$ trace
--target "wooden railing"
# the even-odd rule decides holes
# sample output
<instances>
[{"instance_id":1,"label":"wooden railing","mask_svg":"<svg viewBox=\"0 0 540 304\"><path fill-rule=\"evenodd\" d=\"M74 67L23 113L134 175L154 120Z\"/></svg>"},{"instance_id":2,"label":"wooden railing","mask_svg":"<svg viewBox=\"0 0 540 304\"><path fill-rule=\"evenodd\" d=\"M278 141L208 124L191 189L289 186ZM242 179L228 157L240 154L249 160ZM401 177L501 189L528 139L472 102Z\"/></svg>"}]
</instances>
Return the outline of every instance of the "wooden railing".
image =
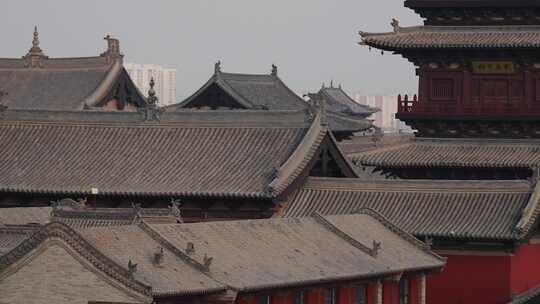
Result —
<instances>
[{"instance_id":1,"label":"wooden railing","mask_svg":"<svg viewBox=\"0 0 540 304\"><path fill-rule=\"evenodd\" d=\"M436 101L420 101L417 95L413 95L413 97L398 95L398 113L402 114L441 115L445 116L462 115L493 115L516 116L540 116L540 103L531 105L527 105L517 101L507 102L496 100L470 103L459 106L456 102Z\"/></svg>"}]
</instances>

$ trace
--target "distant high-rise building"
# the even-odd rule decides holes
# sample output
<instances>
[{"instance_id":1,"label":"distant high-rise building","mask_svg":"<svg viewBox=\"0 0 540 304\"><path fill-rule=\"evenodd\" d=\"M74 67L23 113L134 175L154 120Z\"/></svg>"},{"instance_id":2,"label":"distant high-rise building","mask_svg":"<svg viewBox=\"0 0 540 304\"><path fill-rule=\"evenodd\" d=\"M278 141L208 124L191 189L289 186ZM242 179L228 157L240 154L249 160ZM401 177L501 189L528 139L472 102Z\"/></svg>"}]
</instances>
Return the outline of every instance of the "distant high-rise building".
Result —
<instances>
[{"instance_id":1,"label":"distant high-rise building","mask_svg":"<svg viewBox=\"0 0 540 304\"><path fill-rule=\"evenodd\" d=\"M143 94L146 94L149 88L150 79L153 77L156 84L155 89L159 102L159 106L165 106L176 103L176 69L165 68L161 66L153 64L145 64L125 63L124 65L128 73L136 85Z\"/></svg>"},{"instance_id":2,"label":"distant high-rise building","mask_svg":"<svg viewBox=\"0 0 540 304\"><path fill-rule=\"evenodd\" d=\"M398 132L402 131L409 132L412 130L402 122L396 119L395 115L397 111L397 96L389 95L363 95L359 93L352 94L354 100L361 104L378 108L381 110L375 113L371 116L369 118L374 120L374 125L380 128L385 132Z\"/></svg>"}]
</instances>

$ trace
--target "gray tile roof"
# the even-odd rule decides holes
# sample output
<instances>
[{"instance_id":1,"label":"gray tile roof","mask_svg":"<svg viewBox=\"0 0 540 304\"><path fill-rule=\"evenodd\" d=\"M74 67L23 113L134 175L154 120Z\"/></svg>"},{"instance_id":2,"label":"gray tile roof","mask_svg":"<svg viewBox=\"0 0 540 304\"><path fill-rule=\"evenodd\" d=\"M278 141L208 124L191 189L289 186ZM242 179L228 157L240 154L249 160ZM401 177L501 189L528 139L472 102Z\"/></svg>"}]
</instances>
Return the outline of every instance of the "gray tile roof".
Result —
<instances>
[{"instance_id":1,"label":"gray tile roof","mask_svg":"<svg viewBox=\"0 0 540 304\"><path fill-rule=\"evenodd\" d=\"M522 293L512 296L512 300L506 304L527 304L527 303L531 304L538 303L540 300L540 285L537 285L527 290Z\"/></svg>"},{"instance_id":2,"label":"gray tile roof","mask_svg":"<svg viewBox=\"0 0 540 304\"><path fill-rule=\"evenodd\" d=\"M397 272L437 268L445 264L442 259L426 251L424 244L403 233L396 234L383 221L368 214L322 217L236 221L173 225L151 225L154 230L178 248L186 248L188 242L194 243L195 251L189 256L199 261L203 261L205 255L213 258L207 274L215 279L241 291L268 289L290 286L312 285L318 283L374 277ZM375 256L369 253L374 241L381 242L381 248Z\"/></svg>"},{"instance_id":3,"label":"gray tile roof","mask_svg":"<svg viewBox=\"0 0 540 304\"><path fill-rule=\"evenodd\" d=\"M528 26L422 26L397 28L395 32L379 33L374 33L360 32L362 44L385 50L445 49L460 49L483 48L497 49L514 48L536 48L540 47L540 26Z\"/></svg>"},{"instance_id":4,"label":"gray tile roof","mask_svg":"<svg viewBox=\"0 0 540 304\"><path fill-rule=\"evenodd\" d=\"M367 130L374 126L371 121L366 119L361 118L357 118L353 116L349 116L347 115L328 112L327 116L328 118L328 124L330 128L333 132L357 132Z\"/></svg>"},{"instance_id":5,"label":"gray tile roof","mask_svg":"<svg viewBox=\"0 0 540 304\"><path fill-rule=\"evenodd\" d=\"M538 186L535 190L527 181L450 181L420 180L416 181L402 180L369 181L357 179L314 178L310 177L304 187L288 199L281 213L284 217L306 216L316 211L325 214L346 214L353 213L363 208L370 208L379 212L402 229L418 237L437 237L453 239L473 239L516 240L526 236L538 218L538 193Z\"/></svg>"},{"instance_id":6,"label":"gray tile roof","mask_svg":"<svg viewBox=\"0 0 540 304\"><path fill-rule=\"evenodd\" d=\"M402 144L409 142L414 136L411 134L396 134L383 134L382 137L370 135L362 136L356 136L348 140L342 140L339 144L340 148L345 154L354 156L364 152L373 151L378 149L385 148Z\"/></svg>"},{"instance_id":7,"label":"gray tile roof","mask_svg":"<svg viewBox=\"0 0 540 304\"><path fill-rule=\"evenodd\" d=\"M284 110L302 110L307 111L311 108L310 104L301 98L293 91L275 74L249 74L227 73L216 71L216 73L196 92L185 100L178 104L166 107L167 111L177 111L182 109L189 108L191 104L211 86L216 85L223 90L229 95L245 109ZM347 117L344 115L359 114L367 116L365 112L367 108L360 105L351 100L344 101L342 96L335 92L331 92L332 96L339 98L339 102L347 102L349 110L342 113L333 111L335 107L332 103L328 109L329 113L328 118L329 124L332 131L341 132L341 131L352 132L361 131L372 127L371 122L360 117Z\"/></svg>"},{"instance_id":8,"label":"gray tile roof","mask_svg":"<svg viewBox=\"0 0 540 304\"><path fill-rule=\"evenodd\" d=\"M12 227L4 226L0 223L0 257L18 246L27 239L39 229L39 226L24 226Z\"/></svg>"},{"instance_id":9,"label":"gray tile roof","mask_svg":"<svg viewBox=\"0 0 540 304\"><path fill-rule=\"evenodd\" d=\"M533 140L513 140L495 139L491 140L473 139L417 139L413 141L360 153L349 154L358 165L365 166L398 167L461 167L484 168L524 168L535 167L540 164L540 142Z\"/></svg>"},{"instance_id":10,"label":"gray tile roof","mask_svg":"<svg viewBox=\"0 0 540 304\"><path fill-rule=\"evenodd\" d=\"M308 105L305 101L284 84L282 80L276 75L262 75L246 74L224 73L219 73L218 76L229 87L251 104L253 108L260 108L265 107L271 110L292 110L307 109Z\"/></svg>"},{"instance_id":11,"label":"gray tile roof","mask_svg":"<svg viewBox=\"0 0 540 304\"><path fill-rule=\"evenodd\" d=\"M79 229L78 231L85 239L102 253L119 265L128 265L129 261L138 265L134 275L135 279L152 287L152 295L157 296L168 296L204 293L210 291L223 290L227 287L191 265L161 243L153 238L137 225L128 225L103 228ZM154 255L159 252L163 247L163 257L159 265L155 263Z\"/></svg>"},{"instance_id":12,"label":"gray tile roof","mask_svg":"<svg viewBox=\"0 0 540 304\"><path fill-rule=\"evenodd\" d=\"M346 114L354 116L366 117L380 110L369 106L360 104L354 100L340 87L324 87L320 89L319 94L325 99L328 111L337 113Z\"/></svg>"},{"instance_id":13,"label":"gray tile roof","mask_svg":"<svg viewBox=\"0 0 540 304\"><path fill-rule=\"evenodd\" d=\"M52 207L26 207L22 208L0 208L0 225L20 225L35 224L44 225L50 222Z\"/></svg>"},{"instance_id":14,"label":"gray tile roof","mask_svg":"<svg viewBox=\"0 0 540 304\"><path fill-rule=\"evenodd\" d=\"M0 90L9 94L3 97L1 103L9 108L28 109L73 110L82 110L86 107L96 106L114 90L113 86L122 78L130 80L123 66L121 54L111 54L109 50L99 56L71 58L50 58L42 54L37 56L38 61L37 66L32 66L29 55L19 58L0 58ZM139 104L146 99L136 88L131 102Z\"/></svg>"},{"instance_id":15,"label":"gray tile roof","mask_svg":"<svg viewBox=\"0 0 540 304\"><path fill-rule=\"evenodd\" d=\"M111 66L107 66L89 69L67 69L46 71L33 69L13 70L3 70L0 66L0 90L7 92L10 94L3 99L3 104L9 107L16 108L68 109L83 109L85 99L92 94L111 70Z\"/></svg>"},{"instance_id":16,"label":"gray tile roof","mask_svg":"<svg viewBox=\"0 0 540 304\"><path fill-rule=\"evenodd\" d=\"M130 291L132 295L136 294L138 298L147 299L151 297L151 287L133 277L128 269L127 265L121 265L114 262L110 257L106 256L78 233L71 228L61 223L55 222L42 227L34 232L17 246L0 256L0 274L5 275L11 266L20 267L17 263L26 258L32 254L41 254L46 250L38 250L47 247L51 240L57 244L61 242L65 249L69 247L73 254L77 254L80 262L86 263L87 267L91 267L93 272L97 275L107 279L107 281ZM63 267L63 262L56 260L48 262L57 263L57 267ZM65 275L62 271L52 273L58 275ZM44 292L37 285L36 292ZM49 278L54 281L54 276ZM145 304L150 301L144 301Z\"/></svg>"},{"instance_id":17,"label":"gray tile roof","mask_svg":"<svg viewBox=\"0 0 540 304\"><path fill-rule=\"evenodd\" d=\"M284 190L306 167L327 134L318 114L310 118L306 112L270 111L203 111L163 113L160 123L144 121L138 113L116 112L112 113L98 112L7 111L0 121L1 161L0 166L0 190L6 192L20 192L87 195L91 187L98 188L100 195L235 197L270 198Z\"/></svg>"},{"instance_id":18,"label":"gray tile roof","mask_svg":"<svg viewBox=\"0 0 540 304\"><path fill-rule=\"evenodd\" d=\"M173 109L187 107L192 101L214 83L230 95L246 109L290 110L305 110L310 107L307 103L283 83L283 82L277 75L267 74L249 74L227 73L216 71L216 73L196 92L191 96L177 105L172 106Z\"/></svg>"},{"instance_id":19,"label":"gray tile roof","mask_svg":"<svg viewBox=\"0 0 540 304\"><path fill-rule=\"evenodd\" d=\"M81 228L124 225L131 225L142 220L148 223L176 223L182 220L169 208L94 208L89 206L75 207L60 206L58 207L28 207L6 208L0 208L0 226L21 226L36 225L41 226L53 222L61 222L73 228ZM64 200L69 202L69 199Z\"/></svg>"},{"instance_id":20,"label":"gray tile roof","mask_svg":"<svg viewBox=\"0 0 540 304\"><path fill-rule=\"evenodd\" d=\"M402 273L441 270L447 260L430 252L426 245L393 225L374 211L366 210L362 213L353 215L289 219L275 219L202 223L194 224L148 224L144 222L134 225L74 229L57 222L41 227L19 245L0 256L0 275L12 265L25 258L52 238L75 251L97 269L96 274L105 277L141 294L159 298L183 295L201 295L229 290L244 292L294 286L310 286L323 283L357 280L380 279ZM374 250L374 242L381 246ZM128 265L136 265L131 272Z\"/></svg>"}]
</instances>

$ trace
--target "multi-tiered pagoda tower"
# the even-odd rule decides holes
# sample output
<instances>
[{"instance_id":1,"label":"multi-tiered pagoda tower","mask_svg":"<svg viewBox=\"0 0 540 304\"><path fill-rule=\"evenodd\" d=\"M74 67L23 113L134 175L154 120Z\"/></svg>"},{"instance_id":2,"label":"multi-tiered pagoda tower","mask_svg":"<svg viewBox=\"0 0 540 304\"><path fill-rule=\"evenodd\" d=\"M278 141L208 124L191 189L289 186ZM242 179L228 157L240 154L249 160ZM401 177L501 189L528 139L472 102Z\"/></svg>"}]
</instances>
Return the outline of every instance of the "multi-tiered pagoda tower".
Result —
<instances>
[{"instance_id":1,"label":"multi-tiered pagoda tower","mask_svg":"<svg viewBox=\"0 0 540 304\"><path fill-rule=\"evenodd\" d=\"M540 1L520 0L407 0L404 5L414 10L425 19L424 26L402 27L395 18L392 23L393 31L386 33L371 33L361 32L362 43L371 47L400 54L416 65L419 78L418 96L401 96L397 117L416 129L418 137L540 138Z\"/></svg>"}]
</instances>

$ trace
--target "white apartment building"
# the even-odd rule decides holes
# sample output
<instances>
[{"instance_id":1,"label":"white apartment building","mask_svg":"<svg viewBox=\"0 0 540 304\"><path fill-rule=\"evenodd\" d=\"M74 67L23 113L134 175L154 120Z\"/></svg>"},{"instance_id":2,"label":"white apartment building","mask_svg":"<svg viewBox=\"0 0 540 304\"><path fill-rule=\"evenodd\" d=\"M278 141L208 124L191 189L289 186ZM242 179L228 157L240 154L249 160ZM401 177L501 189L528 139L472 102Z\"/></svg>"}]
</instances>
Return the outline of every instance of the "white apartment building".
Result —
<instances>
[{"instance_id":1,"label":"white apartment building","mask_svg":"<svg viewBox=\"0 0 540 304\"><path fill-rule=\"evenodd\" d=\"M385 132L391 133L396 132L411 132L411 129L402 122L394 117L397 111L397 96L373 95L374 96L364 95L360 93L355 93L351 96L358 103L378 108L382 110L374 114L369 118L374 120L374 124Z\"/></svg>"},{"instance_id":2,"label":"white apartment building","mask_svg":"<svg viewBox=\"0 0 540 304\"><path fill-rule=\"evenodd\" d=\"M145 64L125 63L124 66L133 81L140 91L146 96L149 89L150 80L153 76L155 83L155 88L156 94L159 99L159 106L166 106L177 102L176 97L176 69L165 68L159 65L151 64Z\"/></svg>"}]
</instances>

